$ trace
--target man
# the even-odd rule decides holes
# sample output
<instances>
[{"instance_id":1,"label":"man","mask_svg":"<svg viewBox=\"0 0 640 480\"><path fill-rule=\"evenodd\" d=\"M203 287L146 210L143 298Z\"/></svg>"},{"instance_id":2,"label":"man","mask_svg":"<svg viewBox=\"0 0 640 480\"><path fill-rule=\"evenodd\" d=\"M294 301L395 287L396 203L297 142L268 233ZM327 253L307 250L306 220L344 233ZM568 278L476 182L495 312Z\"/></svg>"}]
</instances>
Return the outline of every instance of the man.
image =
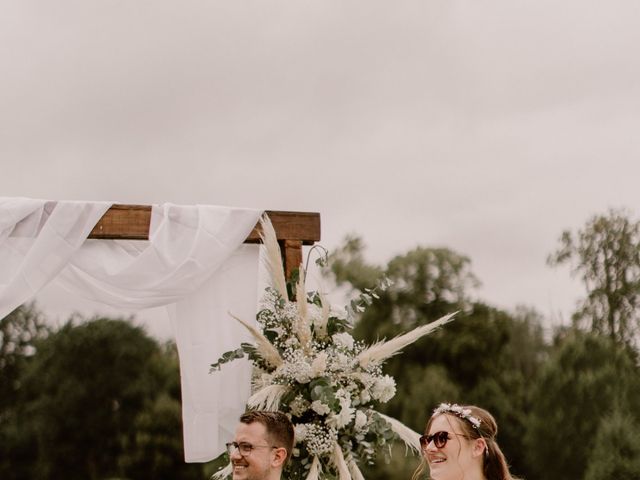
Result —
<instances>
[{"instance_id":1,"label":"man","mask_svg":"<svg viewBox=\"0 0 640 480\"><path fill-rule=\"evenodd\" d=\"M233 468L233 480L279 480L284 467L291 456L294 442L294 427L286 415L280 412L260 411L249 411L240 416L240 422L237 427L234 441L227 444L227 448Z\"/></svg>"}]
</instances>

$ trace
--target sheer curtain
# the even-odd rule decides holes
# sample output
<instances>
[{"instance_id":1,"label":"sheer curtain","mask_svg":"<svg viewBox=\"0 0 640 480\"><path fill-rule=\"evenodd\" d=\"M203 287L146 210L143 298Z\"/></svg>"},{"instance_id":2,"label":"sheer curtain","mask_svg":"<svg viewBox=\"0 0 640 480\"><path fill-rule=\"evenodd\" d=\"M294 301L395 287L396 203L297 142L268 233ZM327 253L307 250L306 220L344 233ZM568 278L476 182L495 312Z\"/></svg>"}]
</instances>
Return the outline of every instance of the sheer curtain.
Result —
<instances>
[{"instance_id":1,"label":"sheer curtain","mask_svg":"<svg viewBox=\"0 0 640 480\"><path fill-rule=\"evenodd\" d=\"M185 459L189 462L208 461L220 454L222 442L228 438L238 415L242 410L249 391L249 367L247 363L232 365L215 375L208 375L209 365L225 351L236 347L246 337L230 318L229 311L248 320L254 319L256 311L258 247L242 244L260 217L262 210L204 205L186 206L168 204L153 206L149 241L87 240L89 233L112 202L51 201L21 198L0 198L0 318L27 301L51 281L59 282L64 288L82 297L120 308L132 310L167 305L173 323L180 356L185 446Z\"/></svg>"}]
</instances>

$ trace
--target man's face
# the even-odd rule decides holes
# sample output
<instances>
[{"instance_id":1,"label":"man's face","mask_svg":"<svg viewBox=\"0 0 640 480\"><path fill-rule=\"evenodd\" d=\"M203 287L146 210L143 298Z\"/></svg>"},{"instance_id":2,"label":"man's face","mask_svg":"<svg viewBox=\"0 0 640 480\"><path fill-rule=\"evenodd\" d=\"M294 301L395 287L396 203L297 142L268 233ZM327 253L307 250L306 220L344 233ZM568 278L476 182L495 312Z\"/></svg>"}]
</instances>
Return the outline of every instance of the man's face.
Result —
<instances>
[{"instance_id":1,"label":"man's face","mask_svg":"<svg viewBox=\"0 0 640 480\"><path fill-rule=\"evenodd\" d=\"M250 424L240 423L237 428L234 440L239 444L242 443L249 444L253 446L250 453L245 456L241 455L237 448L231 455L231 461L233 465L233 480L265 480L278 479L280 471L278 467L282 462L279 454L269 441L267 435L266 427L257 421Z\"/></svg>"}]
</instances>

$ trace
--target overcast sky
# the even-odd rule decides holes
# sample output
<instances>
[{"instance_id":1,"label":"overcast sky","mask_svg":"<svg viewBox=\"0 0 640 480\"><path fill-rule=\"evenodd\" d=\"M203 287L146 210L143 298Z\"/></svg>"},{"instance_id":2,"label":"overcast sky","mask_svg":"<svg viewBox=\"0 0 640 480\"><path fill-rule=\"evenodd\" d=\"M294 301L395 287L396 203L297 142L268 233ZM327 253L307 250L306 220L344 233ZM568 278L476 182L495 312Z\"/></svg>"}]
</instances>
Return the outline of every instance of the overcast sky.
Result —
<instances>
[{"instance_id":1,"label":"overcast sky","mask_svg":"<svg viewBox=\"0 0 640 480\"><path fill-rule=\"evenodd\" d=\"M323 245L334 249L348 232L363 236L369 260L380 264L416 246L446 246L471 257L473 270L483 283L476 296L499 307L533 306L552 322L567 321L581 288L566 269L553 270L544 263L563 229L580 227L592 215L614 207L628 207L635 215L640 198L640 27L640 4L636 1L555 0L437 1L424 0L258 1L200 0L56 1L0 0L0 195L54 199L109 200L125 203L196 203L321 212Z\"/></svg>"}]
</instances>

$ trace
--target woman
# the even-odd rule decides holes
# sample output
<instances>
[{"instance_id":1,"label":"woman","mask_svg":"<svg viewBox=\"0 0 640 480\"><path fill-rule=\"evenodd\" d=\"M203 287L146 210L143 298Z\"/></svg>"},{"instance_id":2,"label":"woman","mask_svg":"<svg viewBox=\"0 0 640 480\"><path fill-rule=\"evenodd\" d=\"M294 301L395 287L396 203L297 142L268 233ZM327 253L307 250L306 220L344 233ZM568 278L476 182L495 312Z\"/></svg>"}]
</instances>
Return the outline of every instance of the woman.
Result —
<instances>
[{"instance_id":1,"label":"woman","mask_svg":"<svg viewBox=\"0 0 640 480\"><path fill-rule=\"evenodd\" d=\"M510 474L504 455L496 442L497 425L492 415L484 409L474 406L462 406L443 403L434 410L426 426L425 433L420 439L423 457L420 465L411 480L419 479L428 465L431 480L518 480Z\"/></svg>"}]
</instances>

